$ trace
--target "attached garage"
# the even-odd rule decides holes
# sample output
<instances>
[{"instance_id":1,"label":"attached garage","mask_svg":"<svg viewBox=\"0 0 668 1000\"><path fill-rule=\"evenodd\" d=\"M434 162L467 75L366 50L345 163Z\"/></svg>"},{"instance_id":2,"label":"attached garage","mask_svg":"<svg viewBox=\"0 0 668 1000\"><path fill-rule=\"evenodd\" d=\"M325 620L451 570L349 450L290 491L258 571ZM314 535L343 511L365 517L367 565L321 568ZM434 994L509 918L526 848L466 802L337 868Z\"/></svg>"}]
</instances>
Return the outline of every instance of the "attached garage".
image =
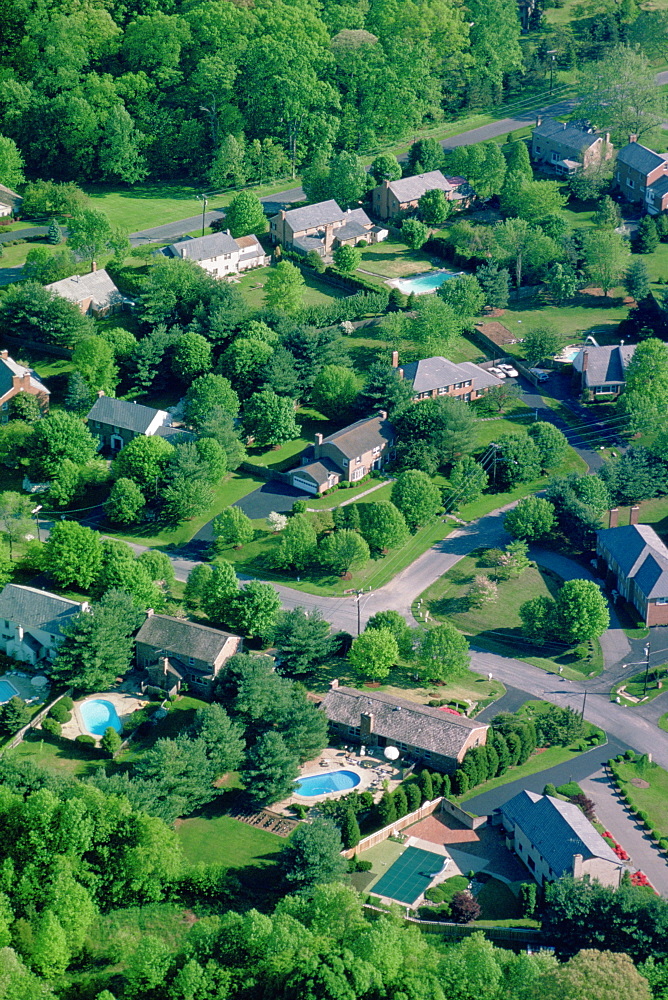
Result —
<instances>
[{"instance_id":1,"label":"attached garage","mask_svg":"<svg viewBox=\"0 0 668 1000\"><path fill-rule=\"evenodd\" d=\"M306 479L297 475L293 475L292 480L292 484L295 488L303 490L305 492L316 495L320 492L317 484L308 479Z\"/></svg>"}]
</instances>

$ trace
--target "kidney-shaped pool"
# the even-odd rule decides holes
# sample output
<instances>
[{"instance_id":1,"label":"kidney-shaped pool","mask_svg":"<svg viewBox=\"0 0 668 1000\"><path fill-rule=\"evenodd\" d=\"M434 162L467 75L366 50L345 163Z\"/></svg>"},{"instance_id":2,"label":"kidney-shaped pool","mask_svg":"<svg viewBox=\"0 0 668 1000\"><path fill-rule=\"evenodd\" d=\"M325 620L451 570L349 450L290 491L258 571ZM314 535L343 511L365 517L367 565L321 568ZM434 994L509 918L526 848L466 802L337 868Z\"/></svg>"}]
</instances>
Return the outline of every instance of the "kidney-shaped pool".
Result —
<instances>
[{"instance_id":1,"label":"kidney-shaped pool","mask_svg":"<svg viewBox=\"0 0 668 1000\"><path fill-rule=\"evenodd\" d=\"M109 727L120 733L122 728L122 724L117 713L115 706L109 701L102 699L90 699L80 704L79 708L83 722L88 733L94 736L102 736Z\"/></svg>"},{"instance_id":2,"label":"kidney-shaped pool","mask_svg":"<svg viewBox=\"0 0 668 1000\"><path fill-rule=\"evenodd\" d=\"M307 797L314 797L334 792L338 792L354 788L360 783L360 776L354 772L346 770L338 770L331 772L307 776L296 780L295 793Z\"/></svg>"}]
</instances>

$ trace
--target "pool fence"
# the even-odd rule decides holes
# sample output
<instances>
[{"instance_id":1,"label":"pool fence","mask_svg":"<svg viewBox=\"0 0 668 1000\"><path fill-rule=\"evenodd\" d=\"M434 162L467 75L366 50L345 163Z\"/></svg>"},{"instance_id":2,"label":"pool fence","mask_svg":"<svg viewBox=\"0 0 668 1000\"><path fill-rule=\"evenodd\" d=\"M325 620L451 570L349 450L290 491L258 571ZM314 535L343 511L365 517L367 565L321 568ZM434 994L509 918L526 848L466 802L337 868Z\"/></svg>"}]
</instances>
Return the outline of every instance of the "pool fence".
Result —
<instances>
[{"instance_id":1,"label":"pool fence","mask_svg":"<svg viewBox=\"0 0 668 1000\"><path fill-rule=\"evenodd\" d=\"M23 740L28 731L37 727L46 716L53 706L57 704L61 699L72 695L74 689L70 688L60 694L36 714L30 721L15 734L11 741L4 746L0 751L0 755L7 750L17 747Z\"/></svg>"},{"instance_id":2,"label":"pool fence","mask_svg":"<svg viewBox=\"0 0 668 1000\"><path fill-rule=\"evenodd\" d=\"M356 846L342 852L343 856L349 859L374 846L434 813L439 809L448 814L468 828L474 830L483 825L487 822L487 816L475 816L467 812L455 803L443 797L439 797L424 803L416 810L404 816L383 828L360 840Z\"/></svg>"}]
</instances>

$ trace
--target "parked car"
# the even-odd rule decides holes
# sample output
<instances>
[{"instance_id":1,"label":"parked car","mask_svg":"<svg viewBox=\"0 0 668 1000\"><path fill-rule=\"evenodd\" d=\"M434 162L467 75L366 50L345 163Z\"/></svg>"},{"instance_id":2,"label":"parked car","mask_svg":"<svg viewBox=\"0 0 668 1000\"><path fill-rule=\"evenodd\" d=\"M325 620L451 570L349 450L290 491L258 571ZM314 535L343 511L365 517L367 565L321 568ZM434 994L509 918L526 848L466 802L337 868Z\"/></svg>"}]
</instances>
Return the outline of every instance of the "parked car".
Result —
<instances>
[{"instance_id":1,"label":"parked car","mask_svg":"<svg viewBox=\"0 0 668 1000\"><path fill-rule=\"evenodd\" d=\"M498 365L498 368L505 372L506 376L514 378L520 376L518 371L512 364L506 363Z\"/></svg>"},{"instance_id":2,"label":"parked car","mask_svg":"<svg viewBox=\"0 0 668 1000\"><path fill-rule=\"evenodd\" d=\"M488 371L495 376L500 379L506 378L506 372L500 367L491 367Z\"/></svg>"},{"instance_id":3,"label":"parked car","mask_svg":"<svg viewBox=\"0 0 668 1000\"><path fill-rule=\"evenodd\" d=\"M529 368L529 372L537 378L539 382L544 382L548 380L550 373L544 370L536 368Z\"/></svg>"}]
</instances>

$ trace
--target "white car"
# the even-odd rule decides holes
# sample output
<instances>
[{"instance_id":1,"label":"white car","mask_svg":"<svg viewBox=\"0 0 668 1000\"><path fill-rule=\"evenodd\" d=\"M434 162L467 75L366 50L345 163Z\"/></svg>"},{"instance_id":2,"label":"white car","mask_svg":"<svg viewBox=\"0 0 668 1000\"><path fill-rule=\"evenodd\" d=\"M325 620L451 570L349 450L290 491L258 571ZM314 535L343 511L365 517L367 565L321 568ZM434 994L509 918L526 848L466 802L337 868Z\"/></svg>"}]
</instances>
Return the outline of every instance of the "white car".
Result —
<instances>
[{"instance_id":1,"label":"white car","mask_svg":"<svg viewBox=\"0 0 668 1000\"><path fill-rule=\"evenodd\" d=\"M489 372L498 378L502 379L506 377L506 372L500 367L490 367Z\"/></svg>"},{"instance_id":2,"label":"white car","mask_svg":"<svg viewBox=\"0 0 668 1000\"><path fill-rule=\"evenodd\" d=\"M544 382L548 380L549 376L549 372L536 368L529 369L530 373L536 377L539 382Z\"/></svg>"},{"instance_id":3,"label":"white car","mask_svg":"<svg viewBox=\"0 0 668 1000\"><path fill-rule=\"evenodd\" d=\"M520 376L518 370L508 363L498 365L498 368L505 372L506 376L512 378Z\"/></svg>"}]
</instances>

